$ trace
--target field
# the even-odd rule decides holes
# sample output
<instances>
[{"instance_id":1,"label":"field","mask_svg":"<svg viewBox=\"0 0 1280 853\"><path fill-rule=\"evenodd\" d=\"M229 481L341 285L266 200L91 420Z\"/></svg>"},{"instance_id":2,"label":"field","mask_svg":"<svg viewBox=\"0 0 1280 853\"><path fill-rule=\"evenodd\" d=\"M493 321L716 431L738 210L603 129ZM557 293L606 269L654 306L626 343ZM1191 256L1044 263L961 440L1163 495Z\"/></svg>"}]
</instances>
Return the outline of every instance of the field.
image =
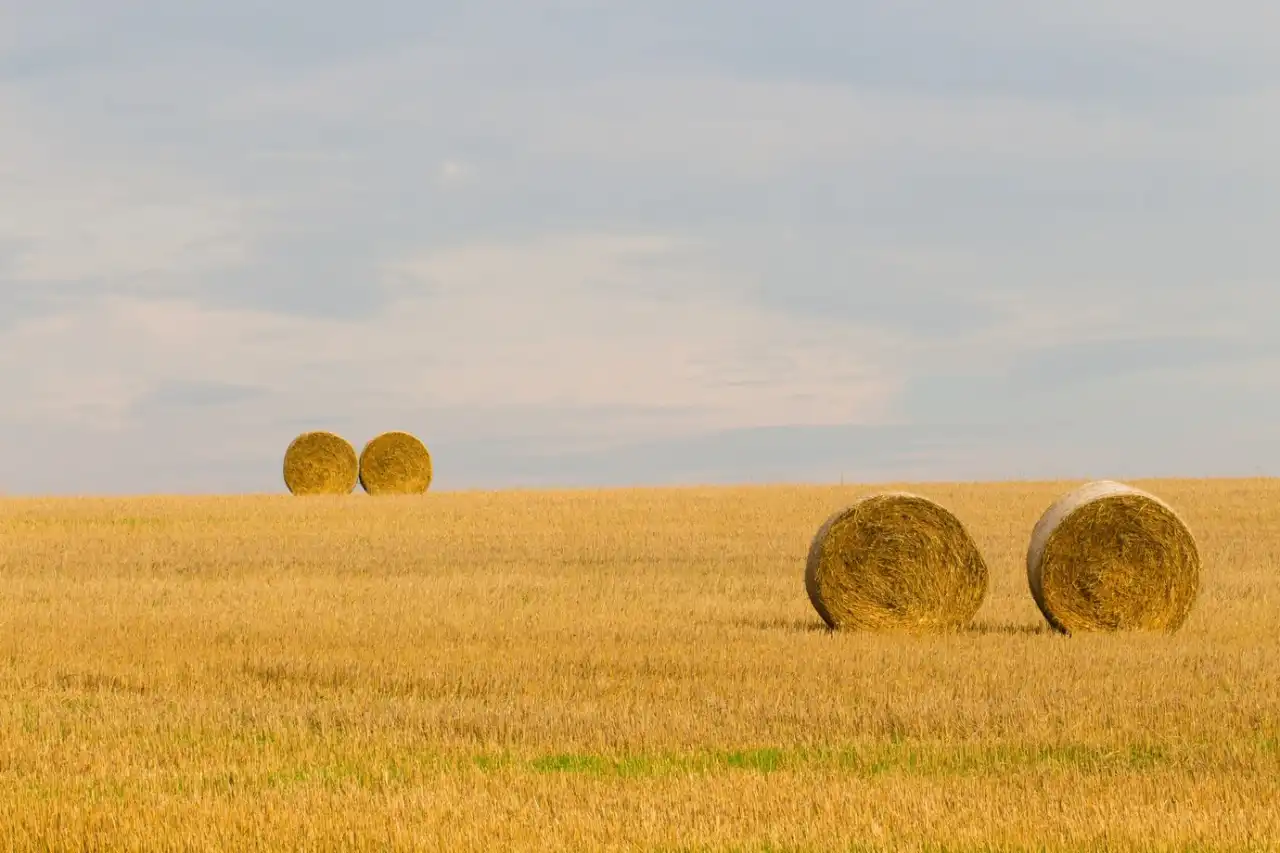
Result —
<instances>
[{"instance_id":1,"label":"field","mask_svg":"<svg viewBox=\"0 0 1280 853\"><path fill-rule=\"evenodd\" d=\"M1029 531L1044 507L1074 483L916 486L967 523L991 565L992 591L970 630L941 638L828 633L805 596L802 564L812 534L828 514L868 488L792 487L571 492L441 493L412 498L225 497L0 501L0 845L7 849L854 850L1280 850L1280 480L1136 482L1172 502L1197 535L1205 562L1201 599L1177 636L1058 636L1048 632L1027 591L1024 560Z\"/></svg>"}]
</instances>

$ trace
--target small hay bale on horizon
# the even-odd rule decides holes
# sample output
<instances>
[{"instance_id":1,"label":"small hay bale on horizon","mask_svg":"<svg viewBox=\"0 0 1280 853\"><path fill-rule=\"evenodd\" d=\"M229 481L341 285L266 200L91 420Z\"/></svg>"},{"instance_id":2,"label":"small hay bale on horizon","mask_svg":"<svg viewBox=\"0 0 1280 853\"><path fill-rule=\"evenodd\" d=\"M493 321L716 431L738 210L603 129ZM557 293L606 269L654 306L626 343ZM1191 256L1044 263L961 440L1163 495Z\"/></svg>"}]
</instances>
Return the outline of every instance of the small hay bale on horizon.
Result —
<instances>
[{"instance_id":1,"label":"small hay bale on horizon","mask_svg":"<svg viewBox=\"0 0 1280 853\"><path fill-rule=\"evenodd\" d=\"M369 441L359 456L359 481L369 495L422 494L429 490L433 477L433 467L431 455L421 440L408 432L393 431L382 434Z\"/></svg>"},{"instance_id":2,"label":"small hay bale on horizon","mask_svg":"<svg viewBox=\"0 0 1280 853\"><path fill-rule=\"evenodd\" d=\"M358 460L353 446L342 437L328 431L310 431L297 436L286 449L283 465L283 476L286 487L293 495L349 494L355 489L358 477Z\"/></svg>"},{"instance_id":3,"label":"small hay bale on horizon","mask_svg":"<svg viewBox=\"0 0 1280 853\"><path fill-rule=\"evenodd\" d=\"M922 496L904 492L885 492L865 496L830 516L815 535L806 561L805 582L811 603L830 628L875 631L935 632L956 630L968 623L982 606L988 589L989 571L980 551L962 523L951 512Z\"/></svg>"},{"instance_id":4,"label":"small hay bale on horizon","mask_svg":"<svg viewBox=\"0 0 1280 853\"><path fill-rule=\"evenodd\" d=\"M1088 483L1063 495L1044 512L1033 530L1027 556L1028 581L1033 598L1049 624L1060 633L1143 630L1173 632L1179 629L1188 617L1199 591L1201 563L1195 538L1177 513L1158 497L1124 484L1107 480Z\"/></svg>"}]
</instances>

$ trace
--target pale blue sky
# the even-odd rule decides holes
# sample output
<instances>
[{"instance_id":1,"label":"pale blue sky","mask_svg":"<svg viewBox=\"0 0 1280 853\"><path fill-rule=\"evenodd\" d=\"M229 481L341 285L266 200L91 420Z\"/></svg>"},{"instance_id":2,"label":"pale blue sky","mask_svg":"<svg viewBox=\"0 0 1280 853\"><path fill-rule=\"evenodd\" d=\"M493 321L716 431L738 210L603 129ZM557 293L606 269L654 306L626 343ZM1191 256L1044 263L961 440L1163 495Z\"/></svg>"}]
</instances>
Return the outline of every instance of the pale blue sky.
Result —
<instances>
[{"instance_id":1,"label":"pale blue sky","mask_svg":"<svg viewBox=\"0 0 1280 853\"><path fill-rule=\"evenodd\" d=\"M336 429L358 446L383 429L411 429L433 448L440 489L599 484L1239 474L1280 474L1280 13L1273 1L975 0L966 3L563 0L465 3L202 0L0 0L0 443L0 493L280 491L279 456L299 430Z\"/></svg>"}]
</instances>

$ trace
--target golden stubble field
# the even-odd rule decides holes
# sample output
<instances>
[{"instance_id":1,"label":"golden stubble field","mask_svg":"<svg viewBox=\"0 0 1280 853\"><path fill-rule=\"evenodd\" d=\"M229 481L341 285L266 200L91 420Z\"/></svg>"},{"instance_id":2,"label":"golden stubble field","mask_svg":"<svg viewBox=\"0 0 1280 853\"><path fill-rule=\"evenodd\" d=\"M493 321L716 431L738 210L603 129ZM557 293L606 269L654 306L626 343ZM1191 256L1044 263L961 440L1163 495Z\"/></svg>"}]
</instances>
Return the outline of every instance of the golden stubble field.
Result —
<instances>
[{"instance_id":1,"label":"golden stubble field","mask_svg":"<svg viewBox=\"0 0 1280 853\"><path fill-rule=\"evenodd\" d=\"M1059 637L1048 632L1026 589L1024 554L1034 520L1071 483L914 486L956 512L975 536L992 568L992 590L972 629L942 638L829 634L804 594L803 557L823 518L868 488L800 487L572 492L443 493L414 497L0 500L0 844L9 849L854 850L1278 850L1280 839L1280 480L1134 482L1172 502L1197 534L1205 562L1201 599L1179 635Z\"/></svg>"}]
</instances>

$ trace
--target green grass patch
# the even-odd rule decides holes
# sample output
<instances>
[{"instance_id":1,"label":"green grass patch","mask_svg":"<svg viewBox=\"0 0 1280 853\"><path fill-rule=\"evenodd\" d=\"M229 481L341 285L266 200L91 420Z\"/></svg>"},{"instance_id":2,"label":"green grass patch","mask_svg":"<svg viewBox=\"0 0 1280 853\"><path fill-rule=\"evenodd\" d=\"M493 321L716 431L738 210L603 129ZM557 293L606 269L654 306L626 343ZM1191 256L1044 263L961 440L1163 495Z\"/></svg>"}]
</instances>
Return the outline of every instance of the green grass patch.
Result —
<instances>
[{"instance_id":1,"label":"green grass patch","mask_svg":"<svg viewBox=\"0 0 1280 853\"><path fill-rule=\"evenodd\" d=\"M618 762L608 760L602 757L589 755L560 754L532 759L528 763L528 767L536 772L543 773L567 773L591 775L602 775L611 769L615 769Z\"/></svg>"},{"instance_id":2,"label":"green grass patch","mask_svg":"<svg viewBox=\"0 0 1280 853\"><path fill-rule=\"evenodd\" d=\"M884 741L837 748L760 747L682 752L644 752L614 755L590 752L450 754L431 751L383 752L377 755L335 749L332 742L318 749L314 732L283 733L244 727L229 753L210 756L210 771L195 778L162 777L151 781L165 790L177 784L179 791L323 788L329 790L377 790L425 784L455 774L567 776L608 780L794 773L865 779L908 777L932 779L1033 776L1091 777L1146 773L1155 770L1191 770L1269 764L1276 754L1274 740L1261 738L1226 748L1209 743L1172 745L1134 744L1111 746L1079 744L958 744ZM21 709L6 716L16 730L28 725L53 734L54 722L34 720ZM255 756L255 768L230 784L226 775L248 755ZM178 741L198 750L199 738L177 727ZM78 789L73 783L63 793Z\"/></svg>"},{"instance_id":3,"label":"green grass patch","mask_svg":"<svg viewBox=\"0 0 1280 853\"><path fill-rule=\"evenodd\" d=\"M977 747L903 743L899 742L840 749L792 749L774 748L676 753L634 754L616 756L576 753L560 753L523 759L506 756L476 756L466 763L482 771L525 770L542 774L635 777L694 774L703 775L733 772L770 773L789 771L838 771L866 778L892 774L923 776L963 776L1065 770L1094 774L1148 770L1180 760L1158 745L1140 744L1117 747L1082 745L1034 746L1010 744Z\"/></svg>"}]
</instances>

